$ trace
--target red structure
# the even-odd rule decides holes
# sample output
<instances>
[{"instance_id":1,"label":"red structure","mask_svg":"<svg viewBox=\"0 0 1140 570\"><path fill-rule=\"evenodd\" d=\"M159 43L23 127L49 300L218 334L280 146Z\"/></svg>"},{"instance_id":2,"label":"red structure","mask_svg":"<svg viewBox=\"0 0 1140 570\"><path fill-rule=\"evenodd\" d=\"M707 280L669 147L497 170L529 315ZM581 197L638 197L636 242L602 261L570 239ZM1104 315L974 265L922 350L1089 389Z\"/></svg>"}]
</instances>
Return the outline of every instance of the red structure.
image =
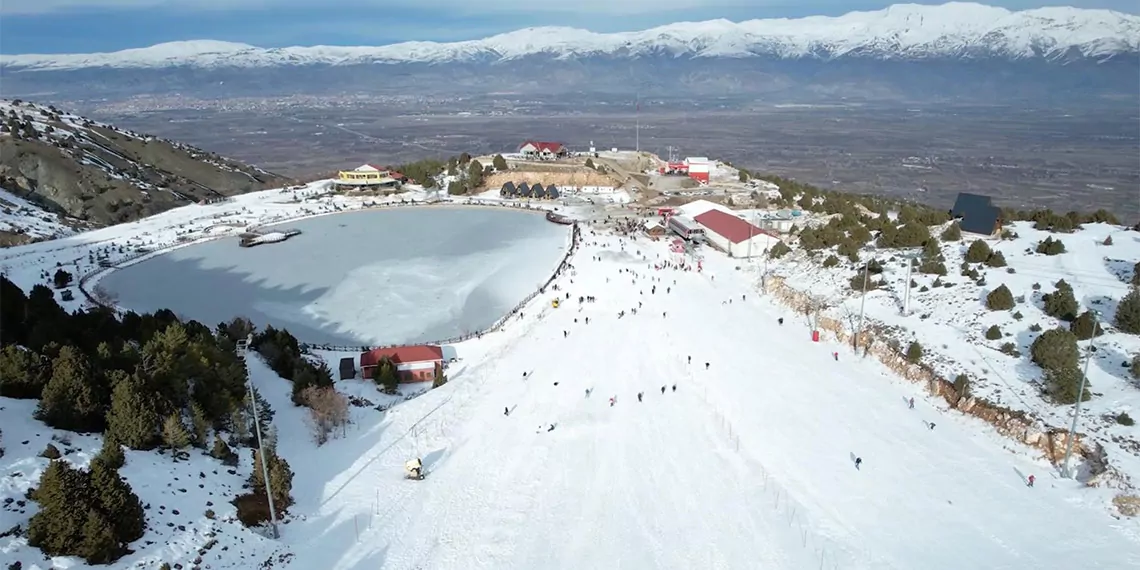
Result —
<instances>
[{"instance_id":1,"label":"red structure","mask_svg":"<svg viewBox=\"0 0 1140 570\"><path fill-rule=\"evenodd\" d=\"M527 140L519 148L518 152L524 156L532 158L539 158L548 159L564 157L568 154L568 151L562 143L543 141L537 141Z\"/></svg>"},{"instance_id":2,"label":"red structure","mask_svg":"<svg viewBox=\"0 0 1140 570\"><path fill-rule=\"evenodd\" d=\"M442 368L444 359L441 346L432 345L417 345L387 348L377 348L360 354L360 366L364 379L371 379L377 365L381 359L387 357L395 364L402 383L434 381L437 370Z\"/></svg>"},{"instance_id":3,"label":"red structure","mask_svg":"<svg viewBox=\"0 0 1140 570\"><path fill-rule=\"evenodd\" d=\"M738 217L716 209L712 209L696 217L695 220L701 225L732 243L740 243L759 235L777 236L771 232L758 227Z\"/></svg>"}]
</instances>

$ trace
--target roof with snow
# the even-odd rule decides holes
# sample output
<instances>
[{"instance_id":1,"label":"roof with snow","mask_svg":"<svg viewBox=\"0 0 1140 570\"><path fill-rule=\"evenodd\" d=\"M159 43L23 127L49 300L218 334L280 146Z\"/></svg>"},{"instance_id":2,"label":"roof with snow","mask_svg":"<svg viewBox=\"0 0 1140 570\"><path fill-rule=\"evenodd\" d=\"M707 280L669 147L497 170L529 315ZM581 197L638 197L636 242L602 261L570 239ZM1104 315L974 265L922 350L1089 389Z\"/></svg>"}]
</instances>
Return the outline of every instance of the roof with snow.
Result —
<instances>
[{"instance_id":1,"label":"roof with snow","mask_svg":"<svg viewBox=\"0 0 1140 570\"><path fill-rule=\"evenodd\" d=\"M537 152L547 152L556 154L564 150L564 145L558 142L536 141L527 140L519 148L521 150L527 146L531 146L535 148Z\"/></svg>"},{"instance_id":2,"label":"roof with snow","mask_svg":"<svg viewBox=\"0 0 1140 570\"><path fill-rule=\"evenodd\" d=\"M683 215L696 218L695 217L711 210L718 210L733 215L737 215L733 210L725 206L706 200L697 200L678 207L677 210Z\"/></svg>"},{"instance_id":3,"label":"roof with snow","mask_svg":"<svg viewBox=\"0 0 1140 570\"><path fill-rule=\"evenodd\" d=\"M707 229L727 239L733 243L740 243L758 235L767 235L768 232L739 217L714 209L706 212L696 217L696 221Z\"/></svg>"}]
</instances>

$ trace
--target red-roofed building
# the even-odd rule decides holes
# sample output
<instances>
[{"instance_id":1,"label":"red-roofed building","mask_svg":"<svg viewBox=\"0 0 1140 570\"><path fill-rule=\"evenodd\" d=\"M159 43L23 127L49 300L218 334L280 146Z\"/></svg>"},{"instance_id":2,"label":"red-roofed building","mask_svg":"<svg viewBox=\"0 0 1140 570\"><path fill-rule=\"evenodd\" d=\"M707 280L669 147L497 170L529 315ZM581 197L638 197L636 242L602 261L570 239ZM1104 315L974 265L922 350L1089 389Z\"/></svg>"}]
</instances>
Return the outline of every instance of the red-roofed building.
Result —
<instances>
[{"instance_id":1,"label":"red-roofed building","mask_svg":"<svg viewBox=\"0 0 1140 570\"><path fill-rule=\"evenodd\" d=\"M434 381L437 370L442 369L444 359L441 346L431 345L418 345L401 347L377 348L360 354L360 368L365 379L371 379L375 368L382 358L388 357L396 366L402 383Z\"/></svg>"},{"instance_id":2,"label":"red-roofed building","mask_svg":"<svg viewBox=\"0 0 1140 570\"><path fill-rule=\"evenodd\" d=\"M527 140L519 148L518 152L525 158L537 158L549 160L566 156L569 153L562 143L555 142L533 141Z\"/></svg>"},{"instance_id":3,"label":"red-roofed building","mask_svg":"<svg viewBox=\"0 0 1140 570\"><path fill-rule=\"evenodd\" d=\"M756 226L741 218L717 209L711 209L693 218L696 222L706 229L705 235L708 242L728 253L731 257L744 258L757 256L761 255L779 239L770 232Z\"/></svg>"}]
</instances>

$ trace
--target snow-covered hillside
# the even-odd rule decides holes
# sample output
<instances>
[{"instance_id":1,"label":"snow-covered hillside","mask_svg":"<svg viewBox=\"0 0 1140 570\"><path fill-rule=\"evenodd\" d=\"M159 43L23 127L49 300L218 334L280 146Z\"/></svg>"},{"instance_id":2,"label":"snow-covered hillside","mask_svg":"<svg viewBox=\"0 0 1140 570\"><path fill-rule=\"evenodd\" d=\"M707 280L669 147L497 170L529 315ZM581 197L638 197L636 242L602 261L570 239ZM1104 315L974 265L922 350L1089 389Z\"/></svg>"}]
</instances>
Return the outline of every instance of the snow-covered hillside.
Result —
<instances>
[{"instance_id":1,"label":"snow-covered hillside","mask_svg":"<svg viewBox=\"0 0 1140 570\"><path fill-rule=\"evenodd\" d=\"M355 409L347 435L319 447L312 443L303 409L290 403L291 386L254 355L247 356L252 382L274 407L279 451L293 466L295 504L277 542L239 528L230 506L213 499L234 494L250 466L212 476L212 460L200 457L171 469L161 456L130 454L123 474L147 504L152 530L112 570L153 566L158 560L189 567L353 570L435 568L752 568L795 569L1126 568L1140 565L1140 520L1120 517L1111 502L1123 488L1091 487L1064 477L1035 448L1017 443L980 420L960 413L871 358L859 358L826 335L816 343L803 316L756 290L765 267L791 285L828 296L839 319L856 299L844 288L851 269L822 269L794 253L778 260L745 262L705 249L699 272L653 267L674 258L664 241L622 238L587 229L571 270L556 281L561 290L539 296L501 331L448 347L460 359L447 368L448 384L382 412L369 405ZM240 231L240 226L363 206L363 198L324 197L324 182L299 189L254 193L220 204L180 208L142 221L21 248L0 260L10 277L29 287L58 259L87 265L96 251L119 260L122 247L156 247ZM992 371L1011 384L1035 379L1026 364L995 353L976 364L968 352L979 330L995 322L1012 333L1015 325L972 305L984 290L958 278L955 287L912 292L912 317L897 317L889 283L906 278L888 263L885 287L866 298L869 319L906 327L928 347L928 355L959 358L983 393L1011 405L998 383L982 382ZM1018 253L1044 236L1017 224L1018 239L992 243L1015 269L994 268L985 276L990 288L1004 281L1015 293L1065 277L1083 303L1118 294L1115 259L1140 260L1135 234L1099 225L1061 236L1072 255L1047 257ZM27 519L36 506L22 497L48 460L35 457L54 434L33 420L27 403L1 399L6 453L1 460L4 528ZM1094 370L1092 415L1138 405L1124 381L1107 377ZM0 562L24 561L24 570L50 567L17 536L0 538ZM1140 472L1140 461L1120 443L1107 446L1112 466L1124 474ZM71 437L72 458L82 466L99 447L98 437ZM374 386L361 379L338 382L339 391L378 403ZM1096 341L1111 353L1135 351L1134 340L1112 332ZM424 481L403 480L403 463L420 456L430 473ZM1026 302L1019 305L1023 324L1052 324ZM1096 433L1098 440L1135 438L1134 426ZM967 242L942 245L950 268ZM203 515L207 500L220 505L213 519ZM1006 386L1028 402L1033 390ZM430 196L417 190L392 201ZM1064 421L1060 407L1045 422ZM55 560L55 567L79 567L69 560ZM557 294L566 301L556 309L549 301ZM1113 246L1096 245L1115 234Z\"/></svg>"},{"instance_id":2,"label":"snow-covered hillside","mask_svg":"<svg viewBox=\"0 0 1140 570\"><path fill-rule=\"evenodd\" d=\"M1122 568L1140 564L1138 522L1109 517L1111 492L1062 479L1029 449L1013 445L981 423L950 412L876 363L851 358L841 345L811 342L809 329L789 312L756 294L750 273L733 270L736 262L711 254L703 260L704 272L652 269L652 264L668 257L665 244L587 235L572 273L559 281L570 296L596 295L596 303L569 302L556 309L541 297L502 333L455 347L464 364L447 385L381 415L359 420L356 433L316 450L304 437L299 411L278 420L297 431L282 435L282 451L296 467L295 489L305 489L297 507L304 518L284 527L281 551L290 553L293 568L365 569L460 568L809 568L924 569L1081 567ZM288 383L254 361L254 382L277 408L287 410ZM422 483L402 480L403 461L420 456L431 473Z\"/></svg>"},{"instance_id":3,"label":"snow-covered hillside","mask_svg":"<svg viewBox=\"0 0 1140 570\"><path fill-rule=\"evenodd\" d=\"M57 214L47 212L43 208L24 199L0 187L0 232L6 232L20 236L25 236L28 240L51 239L72 235L76 232L75 225L80 225L80 220L70 220Z\"/></svg>"},{"instance_id":4,"label":"snow-covered hillside","mask_svg":"<svg viewBox=\"0 0 1140 570\"><path fill-rule=\"evenodd\" d=\"M246 44L208 40L174 42L110 53L0 55L0 66L33 70L64 70L96 67L147 68L174 66L211 67L252 67L313 64L341 65L371 63L436 63L462 61L509 60L538 55L557 58L670 56L675 57L740 57L769 56L785 58L850 56L903 59L998 57L1014 59L1071 57L1076 54L1097 59L1140 52L1140 17L1112 11L1054 7L1012 12L1005 9L973 3L956 2L939 5L900 4L872 12L853 12L837 17L753 20L738 23L725 20L677 23L642 31L603 34L575 28L555 27L528 28L483 39L449 43L411 42L382 46L328 46L261 48Z\"/></svg>"}]
</instances>

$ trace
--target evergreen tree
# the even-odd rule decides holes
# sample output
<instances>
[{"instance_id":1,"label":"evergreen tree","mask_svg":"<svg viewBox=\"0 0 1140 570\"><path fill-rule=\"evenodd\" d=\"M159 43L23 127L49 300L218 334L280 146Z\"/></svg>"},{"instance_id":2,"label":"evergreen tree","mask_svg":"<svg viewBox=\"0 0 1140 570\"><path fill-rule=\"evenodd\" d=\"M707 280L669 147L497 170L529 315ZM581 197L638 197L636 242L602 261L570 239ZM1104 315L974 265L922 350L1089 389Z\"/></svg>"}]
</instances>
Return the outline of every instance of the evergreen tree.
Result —
<instances>
[{"instance_id":1,"label":"evergreen tree","mask_svg":"<svg viewBox=\"0 0 1140 570\"><path fill-rule=\"evenodd\" d=\"M139 500L128 483L121 478L116 470L101 462L93 462L90 471L90 487L95 507L112 523L114 537L119 543L126 544L141 538L145 530L145 512Z\"/></svg>"},{"instance_id":2,"label":"evergreen tree","mask_svg":"<svg viewBox=\"0 0 1140 570\"><path fill-rule=\"evenodd\" d=\"M986 261L992 253L991 249L987 243L980 239L973 241L967 250L964 258L967 263L981 263Z\"/></svg>"},{"instance_id":3,"label":"evergreen tree","mask_svg":"<svg viewBox=\"0 0 1140 570\"><path fill-rule=\"evenodd\" d=\"M272 496L276 507L282 511L292 504L291 491L293 473L288 463L284 459L277 455L273 446L266 446L265 451L268 458L268 467ZM261 463L262 459L260 451L255 450L253 470L250 481L254 493L264 495L266 491Z\"/></svg>"},{"instance_id":4,"label":"evergreen tree","mask_svg":"<svg viewBox=\"0 0 1140 570\"><path fill-rule=\"evenodd\" d=\"M163 444L170 449L176 451L182 450L190 445L191 437L178 413L168 415L163 424L162 433Z\"/></svg>"},{"instance_id":5,"label":"evergreen tree","mask_svg":"<svg viewBox=\"0 0 1140 570\"><path fill-rule=\"evenodd\" d=\"M1103 326L1098 323L1097 316L1091 311L1085 311L1070 323L1070 330L1078 340L1087 340L1093 338L1094 334L1098 337L1104 333Z\"/></svg>"},{"instance_id":6,"label":"evergreen tree","mask_svg":"<svg viewBox=\"0 0 1140 570\"><path fill-rule=\"evenodd\" d=\"M121 548L115 538L112 527L107 518L94 509L88 509L81 530L81 539L73 554L81 557L89 564L106 564L112 562L121 555Z\"/></svg>"},{"instance_id":7,"label":"evergreen tree","mask_svg":"<svg viewBox=\"0 0 1140 570\"><path fill-rule=\"evenodd\" d=\"M994 311L1003 310L1011 310L1014 306L1014 299L1012 294L1006 285L1002 284L989 293L986 298L986 307L990 310Z\"/></svg>"},{"instance_id":8,"label":"evergreen tree","mask_svg":"<svg viewBox=\"0 0 1140 570\"><path fill-rule=\"evenodd\" d=\"M80 432L97 432L103 428L106 397L97 382L86 357L74 346L64 346L52 363L52 371L50 379L44 388L36 414L37 418L55 428Z\"/></svg>"},{"instance_id":9,"label":"evergreen tree","mask_svg":"<svg viewBox=\"0 0 1140 570\"><path fill-rule=\"evenodd\" d=\"M906 358L909 362L916 363L921 361L924 352L922 346L916 341L912 341L908 346L906 353Z\"/></svg>"},{"instance_id":10,"label":"evergreen tree","mask_svg":"<svg viewBox=\"0 0 1140 570\"><path fill-rule=\"evenodd\" d=\"M962 237L960 226L958 222L954 221L945 229L941 235L942 241L959 241Z\"/></svg>"},{"instance_id":11,"label":"evergreen tree","mask_svg":"<svg viewBox=\"0 0 1140 570\"><path fill-rule=\"evenodd\" d=\"M101 450L92 462L100 462L109 468L117 470L125 464L125 456L120 443L116 441L114 437L107 435L104 438Z\"/></svg>"},{"instance_id":12,"label":"evergreen tree","mask_svg":"<svg viewBox=\"0 0 1140 570\"><path fill-rule=\"evenodd\" d=\"M1056 285L1057 289L1052 293L1044 295L1044 311L1046 314L1065 321L1073 321L1077 316L1079 306L1071 286L1063 280L1059 280Z\"/></svg>"},{"instance_id":13,"label":"evergreen tree","mask_svg":"<svg viewBox=\"0 0 1140 570\"><path fill-rule=\"evenodd\" d=\"M0 349L0 396L22 399L31 399L40 398L48 377L46 364L40 355L32 351L13 345L8 345Z\"/></svg>"},{"instance_id":14,"label":"evergreen tree","mask_svg":"<svg viewBox=\"0 0 1140 570\"><path fill-rule=\"evenodd\" d=\"M197 402L191 404L190 414L192 443L197 447L205 448L209 442L209 435L211 423L204 410Z\"/></svg>"},{"instance_id":15,"label":"evergreen tree","mask_svg":"<svg viewBox=\"0 0 1140 570\"><path fill-rule=\"evenodd\" d=\"M395 393L398 388L399 382L399 375L395 364L389 357L381 357L377 363L373 370L373 380L387 393Z\"/></svg>"},{"instance_id":16,"label":"evergreen tree","mask_svg":"<svg viewBox=\"0 0 1140 570\"><path fill-rule=\"evenodd\" d=\"M237 457L221 437L220 434L216 433L210 455L216 459L220 460L224 465L236 465L237 461Z\"/></svg>"},{"instance_id":17,"label":"evergreen tree","mask_svg":"<svg viewBox=\"0 0 1140 570\"><path fill-rule=\"evenodd\" d=\"M492 165L496 171L502 172L508 170L508 165L504 157L500 154L496 154L492 160Z\"/></svg>"},{"instance_id":18,"label":"evergreen tree","mask_svg":"<svg viewBox=\"0 0 1140 570\"><path fill-rule=\"evenodd\" d=\"M160 422L160 417L156 409L155 398L137 375L132 375L117 383L112 393L110 410L107 415L108 435L132 449L142 450L151 449L155 446Z\"/></svg>"},{"instance_id":19,"label":"evergreen tree","mask_svg":"<svg viewBox=\"0 0 1140 570\"><path fill-rule=\"evenodd\" d=\"M39 510L29 521L27 533L29 545L38 548L47 556L64 556L76 554L82 541L86 514L85 510L77 507L86 504L89 499L89 491L84 473L72 467L64 460L53 460L41 476L37 486L31 494L31 498L39 504Z\"/></svg>"},{"instance_id":20,"label":"evergreen tree","mask_svg":"<svg viewBox=\"0 0 1140 570\"><path fill-rule=\"evenodd\" d=\"M1122 331L1131 334L1140 334L1140 288L1134 288L1129 293L1122 298L1117 307L1114 319L1115 326Z\"/></svg>"}]
</instances>

